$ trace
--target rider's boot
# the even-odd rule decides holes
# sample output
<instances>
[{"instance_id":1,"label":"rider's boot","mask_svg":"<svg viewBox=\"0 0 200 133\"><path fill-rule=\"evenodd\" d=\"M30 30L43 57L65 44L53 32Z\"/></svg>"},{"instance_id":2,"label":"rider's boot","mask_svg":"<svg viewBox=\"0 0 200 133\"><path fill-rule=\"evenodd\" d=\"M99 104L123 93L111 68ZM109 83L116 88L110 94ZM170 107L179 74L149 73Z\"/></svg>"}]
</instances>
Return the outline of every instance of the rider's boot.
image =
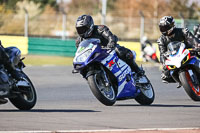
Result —
<instances>
[{"instance_id":1,"label":"rider's boot","mask_svg":"<svg viewBox=\"0 0 200 133\"><path fill-rule=\"evenodd\" d=\"M5 104L9 101L8 100L4 98L0 98L0 104Z\"/></svg>"},{"instance_id":2,"label":"rider's boot","mask_svg":"<svg viewBox=\"0 0 200 133\"><path fill-rule=\"evenodd\" d=\"M167 78L168 78L163 72L161 75L162 82L168 84Z\"/></svg>"},{"instance_id":3,"label":"rider's boot","mask_svg":"<svg viewBox=\"0 0 200 133\"><path fill-rule=\"evenodd\" d=\"M180 88L182 86L181 83L178 83L177 88Z\"/></svg>"},{"instance_id":4,"label":"rider's boot","mask_svg":"<svg viewBox=\"0 0 200 133\"><path fill-rule=\"evenodd\" d=\"M135 61L131 61L129 65L130 65L132 71L136 73L136 78L137 76L136 82L140 80L140 78L144 76L145 72L143 69L139 68L137 64L136 65Z\"/></svg>"}]
</instances>

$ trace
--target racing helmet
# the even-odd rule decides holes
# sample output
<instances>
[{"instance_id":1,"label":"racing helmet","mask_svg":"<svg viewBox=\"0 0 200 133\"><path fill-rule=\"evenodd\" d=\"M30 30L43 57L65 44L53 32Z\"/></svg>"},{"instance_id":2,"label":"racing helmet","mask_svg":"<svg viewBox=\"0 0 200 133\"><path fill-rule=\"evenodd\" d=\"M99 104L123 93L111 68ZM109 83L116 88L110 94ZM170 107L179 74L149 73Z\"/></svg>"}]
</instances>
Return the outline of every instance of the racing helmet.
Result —
<instances>
[{"instance_id":1,"label":"racing helmet","mask_svg":"<svg viewBox=\"0 0 200 133\"><path fill-rule=\"evenodd\" d=\"M161 33L165 36L170 36L172 34L175 27L175 22L172 16L165 16L161 18L159 24L159 28Z\"/></svg>"},{"instance_id":2,"label":"racing helmet","mask_svg":"<svg viewBox=\"0 0 200 133\"><path fill-rule=\"evenodd\" d=\"M80 37L86 38L90 36L91 35L94 28L94 24L93 19L90 15L83 15L79 16L76 22L76 27L77 33L78 33Z\"/></svg>"}]
</instances>

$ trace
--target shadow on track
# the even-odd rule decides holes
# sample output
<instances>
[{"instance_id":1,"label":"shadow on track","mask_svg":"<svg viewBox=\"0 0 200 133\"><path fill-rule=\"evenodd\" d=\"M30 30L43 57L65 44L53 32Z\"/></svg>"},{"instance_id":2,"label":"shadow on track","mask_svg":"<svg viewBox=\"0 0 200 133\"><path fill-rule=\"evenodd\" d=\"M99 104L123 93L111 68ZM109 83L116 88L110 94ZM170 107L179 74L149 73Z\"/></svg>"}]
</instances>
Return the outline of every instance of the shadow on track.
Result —
<instances>
[{"instance_id":1,"label":"shadow on track","mask_svg":"<svg viewBox=\"0 0 200 133\"><path fill-rule=\"evenodd\" d=\"M89 110L85 110L71 109L34 109L26 111L27 110L10 110L6 109L4 110L0 110L0 112L37 112L46 113L57 112L61 112L65 113L66 112L70 112L74 113L77 112L79 113L84 112L82 113L87 112L100 112L102 111Z\"/></svg>"},{"instance_id":2,"label":"shadow on track","mask_svg":"<svg viewBox=\"0 0 200 133\"><path fill-rule=\"evenodd\" d=\"M137 107L135 106L141 107L139 106L144 107L184 107L188 108L193 107L191 108L195 107L200 108L200 105L172 105L162 104L158 104L146 105L148 106L144 105L141 105L137 104L139 105L133 104L117 104L114 106L133 106Z\"/></svg>"}]
</instances>

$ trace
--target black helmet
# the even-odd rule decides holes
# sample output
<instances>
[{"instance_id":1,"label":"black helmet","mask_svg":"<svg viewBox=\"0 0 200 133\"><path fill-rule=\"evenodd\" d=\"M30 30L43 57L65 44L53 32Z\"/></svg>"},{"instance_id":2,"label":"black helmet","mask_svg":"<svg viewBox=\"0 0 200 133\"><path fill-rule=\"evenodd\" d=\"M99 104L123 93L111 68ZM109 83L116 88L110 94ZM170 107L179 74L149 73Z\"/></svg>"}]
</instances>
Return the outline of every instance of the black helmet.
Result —
<instances>
[{"instance_id":1,"label":"black helmet","mask_svg":"<svg viewBox=\"0 0 200 133\"><path fill-rule=\"evenodd\" d=\"M76 22L76 29L79 35L80 36L84 38L86 38L90 36L91 35L94 28L94 23L92 17L89 15L81 15L83 16L79 16Z\"/></svg>"},{"instance_id":2,"label":"black helmet","mask_svg":"<svg viewBox=\"0 0 200 133\"><path fill-rule=\"evenodd\" d=\"M175 27L175 22L172 16L165 16L161 18L159 24L159 28L161 33L166 36L170 36L173 31Z\"/></svg>"}]
</instances>

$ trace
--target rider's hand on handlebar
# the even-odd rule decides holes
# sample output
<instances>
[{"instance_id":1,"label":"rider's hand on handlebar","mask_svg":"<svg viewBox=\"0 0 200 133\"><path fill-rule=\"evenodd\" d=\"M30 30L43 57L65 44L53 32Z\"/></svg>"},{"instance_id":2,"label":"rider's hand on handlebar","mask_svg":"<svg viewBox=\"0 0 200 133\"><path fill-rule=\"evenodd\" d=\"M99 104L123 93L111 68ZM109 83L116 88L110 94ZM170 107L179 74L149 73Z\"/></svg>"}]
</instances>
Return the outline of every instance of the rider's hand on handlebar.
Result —
<instances>
[{"instance_id":1,"label":"rider's hand on handlebar","mask_svg":"<svg viewBox=\"0 0 200 133\"><path fill-rule=\"evenodd\" d=\"M195 51L200 52L200 47L196 47L195 50Z\"/></svg>"},{"instance_id":2,"label":"rider's hand on handlebar","mask_svg":"<svg viewBox=\"0 0 200 133\"><path fill-rule=\"evenodd\" d=\"M165 58L166 57L167 57L171 54L168 52L166 52L163 54Z\"/></svg>"},{"instance_id":3,"label":"rider's hand on handlebar","mask_svg":"<svg viewBox=\"0 0 200 133\"><path fill-rule=\"evenodd\" d=\"M113 49L113 47L114 49L116 44L114 42L110 42L109 44L108 42L108 46L107 44L108 48L109 48Z\"/></svg>"}]
</instances>

